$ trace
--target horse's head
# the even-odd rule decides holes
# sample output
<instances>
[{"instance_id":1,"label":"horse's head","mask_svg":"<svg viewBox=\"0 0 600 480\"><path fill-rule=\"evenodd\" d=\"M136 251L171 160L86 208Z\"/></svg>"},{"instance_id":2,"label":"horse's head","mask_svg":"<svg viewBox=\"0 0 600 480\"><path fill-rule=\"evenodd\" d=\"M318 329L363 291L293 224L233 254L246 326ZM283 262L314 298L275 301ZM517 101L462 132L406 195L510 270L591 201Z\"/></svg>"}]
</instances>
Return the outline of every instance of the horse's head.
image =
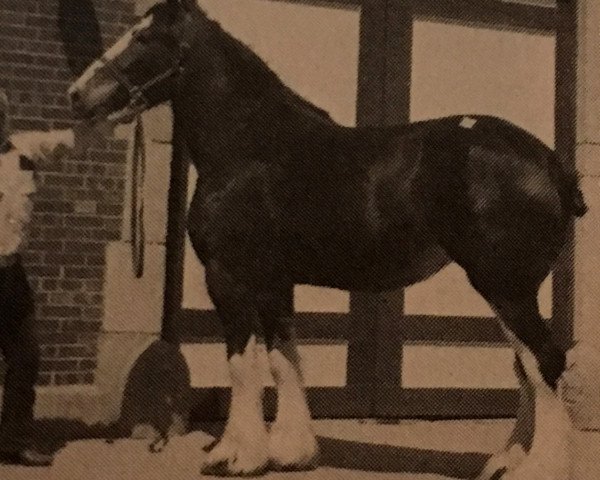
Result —
<instances>
[{"instance_id":1,"label":"horse's head","mask_svg":"<svg viewBox=\"0 0 600 480\"><path fill-rule=\"evenodd\" d=\"M69 89L69 94L75 114L80 118L95 121L109 120L116 122L127 122L132 120L137 113L166 101L170 98L186 52L195 37L197 26L197 19L203 15L195 0L168 0L157 4L148 11L141 21L127 32L80 76Z\"/></svg>"}]
</instances>

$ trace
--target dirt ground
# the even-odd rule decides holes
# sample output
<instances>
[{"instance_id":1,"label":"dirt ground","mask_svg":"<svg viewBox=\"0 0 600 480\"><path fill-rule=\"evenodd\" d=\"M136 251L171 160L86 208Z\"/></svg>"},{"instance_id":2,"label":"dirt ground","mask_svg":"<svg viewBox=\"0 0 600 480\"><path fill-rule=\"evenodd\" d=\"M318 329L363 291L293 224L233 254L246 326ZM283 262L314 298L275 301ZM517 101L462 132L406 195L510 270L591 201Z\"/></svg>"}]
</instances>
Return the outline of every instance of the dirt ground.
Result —
<instances>
[{"instance_id":1,"label":"dirt ground","mask_svg":"<svg viewBox=\"0 0 600 480\"><path fill-rule=\"evenodd\" d=\"M482 467L488 454L500 448L508 436L512 425L512 420L466 421L407 421L391 424L383 424L372 421L351 421L325 420L315 422L322 453L321 465L316 471L299 473L269 473L266 478L274 480L295 479L320 480L388 479L401 480L442 480L450 478L474 478ZM49 468L31 468L0 466L0 480L92 480L125 479L161 480L168 479L184 480L200 478L200 466L205 455L203 448L213 440L216 429L206 427L171 441L163 452L156 454L149 453L147 441L122 439L109 443L100 438L83 438L102 435L96 430L95 435L72 428L70 432L62 432L63 437L82 438L67 443L58 451L54 465ZM600 433L580 433L574 435L573 443L575 460L572 480L596 480L600 478ZM54 430L59 426L48 425L48 436L59 437Z\"/></svg>"}]
</instances>

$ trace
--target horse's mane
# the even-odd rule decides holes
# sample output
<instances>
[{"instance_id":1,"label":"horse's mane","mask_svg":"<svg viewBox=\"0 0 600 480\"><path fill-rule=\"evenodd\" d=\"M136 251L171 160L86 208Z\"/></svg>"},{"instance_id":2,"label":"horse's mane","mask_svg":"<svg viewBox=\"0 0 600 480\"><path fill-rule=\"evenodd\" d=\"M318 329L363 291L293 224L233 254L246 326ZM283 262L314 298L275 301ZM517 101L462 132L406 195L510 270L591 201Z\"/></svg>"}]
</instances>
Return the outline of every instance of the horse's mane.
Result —
<instances>
[{"instance_id":1,"label":"horse's mane","mask_svg":"<svg viewBox=\"0 0 600 480\"><path fill-rule=\"evenodd\" d=\"M206 19L209 25L215 44L226 53L228 59L239 66L240 70L245 72L252 77L252 83L255 85L259 84L265 86L271 90L275 96L281 98L287 103L293 107L306 111L326 121L333 121L329 113L310 102L284 84L277 74L255 53L248 46L225 31L218 22L208 18L202 10L201 13Z\"/></svg>"}]
</instances>

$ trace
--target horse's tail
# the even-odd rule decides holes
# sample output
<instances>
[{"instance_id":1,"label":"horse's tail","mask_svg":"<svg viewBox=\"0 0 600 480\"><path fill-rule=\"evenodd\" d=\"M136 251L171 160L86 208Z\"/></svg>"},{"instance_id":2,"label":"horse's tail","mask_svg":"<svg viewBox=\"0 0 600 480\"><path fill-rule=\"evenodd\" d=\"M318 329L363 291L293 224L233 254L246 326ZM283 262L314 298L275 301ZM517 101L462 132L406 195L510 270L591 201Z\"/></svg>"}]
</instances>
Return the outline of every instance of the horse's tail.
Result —
<instances>
[{"instance_id":1,"label":"horse's tail","mask_svg":"<svg viewBox=\"0 0 600 480\"><path fill-rule=\"evenodd\" d=\"M576 171L567 171L559 157L553 151L549 159L549 168L557 183L561 200L563 204L571 214L577 217L582 217L587 213L588 209L580 185L579 177Z\"/></svg>"}]
</instances>

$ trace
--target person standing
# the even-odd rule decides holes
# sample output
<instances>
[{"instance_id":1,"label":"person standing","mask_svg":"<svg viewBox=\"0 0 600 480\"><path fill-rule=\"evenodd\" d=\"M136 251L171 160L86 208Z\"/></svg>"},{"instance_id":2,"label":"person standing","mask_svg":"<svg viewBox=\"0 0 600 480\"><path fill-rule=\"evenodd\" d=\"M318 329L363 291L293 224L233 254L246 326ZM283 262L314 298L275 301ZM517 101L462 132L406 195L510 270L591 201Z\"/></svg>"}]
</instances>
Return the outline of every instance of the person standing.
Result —
<instances>
[{"instance_id":1,"label":"person standing","mask_svg":"<svg viewBox=\"0 0 600 480\"><path fill-rule=\"evenodd\" d=\"M37 165L65 154L75 146L74 132L70 130L43 132L26 132L9 135L9 104L6 94L0 90L0 351L7 365L2 401L2 410L0 418L0 463L7 463L31 466L48 466L53 462L53 456L41 452L35 448L35 433L33 429L33 415L35 400L35 389L40 363L40 351L34 330L34 297L20 256L26 244L32 208L31 196L36 190L34 171Z\"/></svg>"}]
</instances>

